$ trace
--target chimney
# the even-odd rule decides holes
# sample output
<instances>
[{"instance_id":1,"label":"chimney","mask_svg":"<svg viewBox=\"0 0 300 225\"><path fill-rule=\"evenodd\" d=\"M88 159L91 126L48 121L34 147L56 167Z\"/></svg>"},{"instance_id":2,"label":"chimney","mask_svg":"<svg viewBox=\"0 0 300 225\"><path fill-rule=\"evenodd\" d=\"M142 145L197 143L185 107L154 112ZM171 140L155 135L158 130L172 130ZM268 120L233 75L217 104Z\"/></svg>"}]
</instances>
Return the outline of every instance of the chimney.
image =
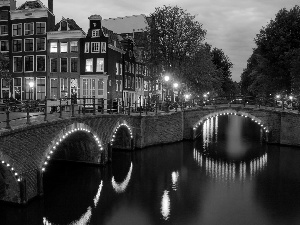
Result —
<instances>
[{"instance_id":1,"label":"chimney","mask_svg":"<svg viewBox=\"0 0 300 225\"><path fill-rule=\"evenodd\" d=\"M53 13L53 0L48 0L48 7L49 11Z\"/></svg>"},{"instance_id":2,"label":"chimney","mask_svg":"<svg viewBox=\"0 0 300 225\"><path fill-rule=\"evenodd\" d=\"M14 0L10 0L10 10L16 10L16 1Z\"/></svg>"}]
</instances>

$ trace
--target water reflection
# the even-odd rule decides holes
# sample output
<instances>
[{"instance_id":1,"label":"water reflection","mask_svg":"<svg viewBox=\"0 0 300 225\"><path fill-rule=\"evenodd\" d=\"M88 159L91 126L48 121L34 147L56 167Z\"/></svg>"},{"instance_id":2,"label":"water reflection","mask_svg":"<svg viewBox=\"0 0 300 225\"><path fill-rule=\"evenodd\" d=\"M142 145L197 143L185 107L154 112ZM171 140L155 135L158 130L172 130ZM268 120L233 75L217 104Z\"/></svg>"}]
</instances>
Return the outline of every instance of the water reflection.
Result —
<instances>
[{"instance_id":1,"label":"water reflection","mask_svg":"<svg viewBox=\"0 0 300 225\"><path fill-rule=\"evenodd\" d=\"M112 182L111 180L112 186L114 189L116 193L121 193L125 192L126 189L128 185L131 178L132 168L133 170L133 164L131 163L129 170L126 177L123 182L119 183L116 182L114 176L112 178Z\"/></svg>"},{"instance_id":2,"label":"water reflection","mask_svg":"<svg viewBox=\"0 0 300 225\"><path fill-rule=\"evenodd\" d=\"M172 189L176 191L178 187L179 172L177 171L175 172L174 170L171 175L172 177Z\"/></svg>"},{"instance_id":3,"label":"water reflection","mask_svg":"<svg viewBox=\"0 0 300 225\"><path fill-rule=\"evenodd\" d=\"M163 217L164 220L168 220L169 219L170 211L170 200L169 193L166 189L162 197L161 204L161 213Z\"/></svg>"}]
</instances>

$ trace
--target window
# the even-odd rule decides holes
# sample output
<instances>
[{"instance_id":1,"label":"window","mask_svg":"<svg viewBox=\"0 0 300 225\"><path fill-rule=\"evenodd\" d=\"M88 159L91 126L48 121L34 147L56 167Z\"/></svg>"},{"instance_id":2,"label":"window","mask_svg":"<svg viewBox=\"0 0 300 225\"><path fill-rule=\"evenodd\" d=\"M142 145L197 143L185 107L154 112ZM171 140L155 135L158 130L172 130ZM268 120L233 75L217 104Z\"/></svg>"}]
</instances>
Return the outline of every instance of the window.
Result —
<instances>
[{"instance_id":1,"label":"window","mask_svg":"<svg viewBox=\"0 0 300 225\"><path fill-rule=\"evenodd\" d=\"M92 37L99 37L99 30L92 30Z\"/></svg>"},{"instance_id":2,"label":"window","mask_svg":"<svg viewBox=\"0 0 300 225\"><path fill-rule=\"evenodd\" d=\"M24 35L33 35L34 33L34 23L33 22L31 23L25 23L24 26Z\"/></svg>"},{"instance_id":3,"label":"window","mask_svg":"<svg viewBox=\"0 0 300 225\"><path fill-rule=\"evenodd\" d=\"M122 91L123 87L123 85L122 87L123 83L121 79L119 82L120 82L119 89L119 91Z\"/></svg>"},{"instance_id":4,"label":"window","mask_svg":"<svg viewBox=\"0 0 300 225\"><path fill-rule=\"evenodd\" d=\"M22 24L13 24L12 27L13 32L13 36L18 36L22 35Z\"/></svg>"},{"instance_id":5,"label":"window","mask_svg":"<svg viewBox=\"0 0 300 225\"><path fill-rule=\"evenodd\" d=\"M57 72L57 58L51 58L50 61L50 72Z\"/></svg>"},{"instance_id":6,"label":"window","mask_svg":"<svg viewBox=\"0 0 300 225\"><path fill-rule=\"evenodd\" d=\"M118 85L119 85L119 81L117 79L116 81L116 91L118 91L119 90Z\"/></svg>"},{"instance_id":7,"label":"window","mask_svg":"<svg viewBox=\"0 0 300 225\"><path fill-rule=\"evenodd\" d=\"M103 79L98 79L98 96L102 96L104 93L104 83Z\"/></svg>"},{"instance_id":8,"label":"window","mask_svg":"<svg viewBox=\"0 0 300 225\"><path fill-rule=\"evenodd\" d=\"M101 53L106 53L106 42L101 42Z\"/></svg>"},{"instance_id":9,"label":"window","mask_svg":"<svg viewBox=\"0 0 300 225\"><path fill-rule=\"evenodd\" d=\"M56 53L57 51L57 42L51 42L50 45L50 52L52 53Z\"/></svg>"},{"instance_id":10,"label":"window","mask_svg":"<svg viewBox=\"0 0 300 225\"><path fill-rule=\"evenodd\" d=\"M13 82L14 98L18 100L21 100L22 86L22 80L19 76L18 78L14 78L13 81Z\"/></svg>"},{"instance_id":11,"label":"window","mask_svg":"<svg viewBox=\"0 0 300 225\"><path fill-rule=\"evenodd\" d=\"M45 51L46 49L46 43L45 38L36 38L36 50L39 51Z\"/></svg>"},{"instance_id":12,"label":"window","mask_svg":"<svg viewBox=\"0 0 300 225\"><path fill-rule=\"evenodd\" d=\"M60 24L60 28L62 28L59 30L63 31L67 31L68 29L68 23L66 21L62 21Z\"/></svg>"},{"instance_id":13,"label":"window","mask_svg":"<svg viewBox=\"0 0 300 225\"><path fill-rule=\"evenodd\" d=\"M8 35L8 26L6 25L1 25L0 28L0 35Z\"/></svg>"},{"instance_id":14,"label":"window","mask_svg":"<svg viewBox=\"0 0 300 225\"><path fill-rule=\"evenodd\" d=\"M34 49L33 45L34 46L33 40L35 40L31 38L29 39L24 39L25 43L24 41L25 48L24 46L24 51L33 51Z\"/></svg>"},{"instance_id":15,"label":"window","mask_svg":"<svg viewBox=\"0 0 300 225\"><path fill-rule=\"evenodd\" d=\"M78 88L78 79L72 78L70 80L70 84L71 96L77 96Z\"/></svg>"},{"instance_id":16,"label":"window","mask_svg":"<svg viewBox=\"0 0 300 225\"><path fill-rule=\"evenodd\" d=\"M13 42L13 52L18 52L22 51L22 40L18 39L14 39Z\"/></svg>"},{"instance_id":17,"label":"window","mask_svg":"<svg viewBox=\"0 0 300 225\"><path fill-rule=\"evenodd\" d=\"M78 58L71 58L71 66L70 71L73 72L78 72Z\"/></svg>"},{"instance_id":18,"label":"window","mask_svg":"<svg viewBox=\"0 0 300 225\"><path fill-rule=\"evenodd\" d=\"M126 74L124 79L125 83L125 88L127 88L127 78Z\"/></svg>"},{"instance_id":19,"label":"window","mask_svg":"<svg viewBox=\"0 0 300 225\"><path fill-rule=\"evenodd\" d=\"M47 71L46 70L46 56L36 56L36 71L43 72Z\"/></svg>"},{"instance_id":20,"label":"window","mask_svg":"<svg viewBox=\"0 0 300 225\"><path fill-rule=\"evenodd\" d=\"M84 53L89 53L89 42L86 42L85 45Z\"/></svg>"},{"instance_id":21,"label":"window","mask_svg":"<svg viewBox=\"0 0 300 225\"><path fill-rule=\"evenodd\" d=\"M68 43L67 42L64 42L60 43L60 52L63 53L67 53L68 51Z\"/></svg>"},{"instance_id":22,"label":"window","mask_svg":"<svg viewBox=\"0 0 300 225\"><path fill-rule=\"evenodd\" d=\"M88 72L93 72L93 59L86 59L86 67L85 71Z\"/></svg>"},{"instance_id":23,"label":"window","mask_svg":"<svg viewBox=\"0 0 300 225\"><path fill-rule=\"evenodd\" d=\"M32 78L25 78L25 99L34 99L34 87L30 87L30 82L33 82L34 84L34 79Z\"/></svg>"},{"instance_id":24,"label":"window","mask_svg":"<svg viewBox=\"0 0 300 225\"><path fill-rule=\"evenodd\" d=\"M97 58L97 65L96 72L104 72L104 59L102 58Z\"/></svg>"},{"instance_id":25,"label":"window","mask_svg":"<svg viewBox=\"0 0 300 225\"><path fill-rule=\"evenodd\" d=\"M50 98L53 99L57 99L57 93L58 83L58 79L54 78L51 78L50 81Z\"/></svg>"},{"instance_id":26,"label":"window","mask_svg":"<svg viewBox=\"0 0 300 225\"><path fill-rule=\"evenodd\" d=\"M1 41L1 47L0 51L2 52L9 51L9 44L8 40L5 40Z\"/></svg>"},{"instance_id":27,"label":"window","mask_svg":"<svg viewBox=\"0 0 300 225\"><path fill-rule=\"evenodd\" d=\"M36 78L36 87L37 91L36 89L37 94L36 99L39 100L40 100L45 98L46 84L45 86L46 82L46 81L45 77L41 78Z\"/></svg>"},{"instance_id":28,"label":"window","mask_svg":"<svg viewBox=\"0 0 300 225\"><path fill-rule=\"evenodd\" d=\"M76 41L71 41L70 44L70 51L73 52L78 52L78 42Z\"/></svg>"},{"instance_id":29,"label":"window","mask_svg":"<svg viewBox=\"0 0 300 225\"><path fill-rule=\"evenodd\" d=\"M6 11L1 11L0 14L0 20L8 20L9 15L8 11L4 10Z\"/></svg>"},{"instance_id":30,"label":"window","mask_svg":"<svg viewBox=\"0 0 300 225\"><path fill-rule=\"evenodd\" d=\"M129 72L129 64L126 60L125 63L125 72Z\"/></svg>"},{"instance_id":31,"label":"window","mask_svg":"<svg viewBox=\"0 0 300 225\"><path fill-rule=\"evenodd\" d=\"M116 75L119 75L119 63L116 63Z\"/></svg>"},{"instance_id":32,"label":"window","mask_svg":"<svg viewBox=\"0 0 300 225\"><path fill-rule=\"evenodd\" d=\"M61 98L68 97L68 78L60 78L60 96Z\"/></svg>"},{"instance_id":33,"label":"window","mask_svg":"<svg viewBox=\"0 0 300 225\"><path fill-rule=\"evenodd\" d=\"M67 67L68 69L68 59L66 58L61 58L61 63L60 68L61 68L60 72L68 72Z\"/></svg>"},{"instance_id":34,"label":"window","mask_svg":"<svg viewBox=\"0 0 300 225\"><path fill-rule=\"evenodd\" d=\"M124 74L122 72L122 63L118 64L120 65L120 75Z\"/></svg>"},{"instance_id":35,"label":"window","mask_svg":"<svg viewBox=\"0 0 300 225\"><path fill-rule=\"evenodd\" d=\"M24 62L25 66L25 72L33 72L34 65L33 64L33 56L25 56L24 58L25 64Z\"/></svg>"},{"instance_id":36,"label":"window","mask_svg":"<svg viewBox=\"0 0 300 225\"><path fill-rule=\"evenodd\" d=\"M46 22L36 22L36 34L45 34L46 32Z\"/></svg>"},{"instance_id":37,"label":"window","mask_svg":"<svg viewBox=\"0 0 300 225\"><path fill-rule=\"evenodd\" d=\"M13 72L21 72L23 71L22 67L23 65L22 60L22 56L14 56L13 59Z\"/></svg>"},{"instance_id":38,"label":"window","mask_svg":"<svg viewBox=\"0 0 300 225\"><path fill-rule=\"evenodd\" d=\"M100 52L100 42L92 42L91 45L91 51L92 53L99 52Z\"/></svg>"}]
</instances>

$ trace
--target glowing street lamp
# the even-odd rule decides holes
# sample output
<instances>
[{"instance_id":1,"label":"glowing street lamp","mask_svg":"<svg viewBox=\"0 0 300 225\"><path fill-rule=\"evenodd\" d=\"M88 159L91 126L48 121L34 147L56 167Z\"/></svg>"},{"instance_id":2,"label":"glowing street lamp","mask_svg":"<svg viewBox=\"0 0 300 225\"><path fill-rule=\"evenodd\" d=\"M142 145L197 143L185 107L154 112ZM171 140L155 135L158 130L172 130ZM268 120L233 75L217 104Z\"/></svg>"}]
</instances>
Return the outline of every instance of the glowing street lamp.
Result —
<instances>
[{"instance_id":1,"label":"glowing street lamp","mask_svg":"<svg viewBox=\"0 0 300 225\"><path fill-rule=\"evenodd\" d=\"M170 79L170 78L167 74L165 77L164 75L164 79L167 83Z\"/></svg>"},{"instance_id":2,"label":"glowing street lamp","mask_svg":"<svg viewBox=\"0 0 300 225\"><path fill-rule=\"evenodd\" d=\"M179 84L178 86L178 83L174 83L173 86L174 88L178 88Z\"/></svg>"}]
</instances>

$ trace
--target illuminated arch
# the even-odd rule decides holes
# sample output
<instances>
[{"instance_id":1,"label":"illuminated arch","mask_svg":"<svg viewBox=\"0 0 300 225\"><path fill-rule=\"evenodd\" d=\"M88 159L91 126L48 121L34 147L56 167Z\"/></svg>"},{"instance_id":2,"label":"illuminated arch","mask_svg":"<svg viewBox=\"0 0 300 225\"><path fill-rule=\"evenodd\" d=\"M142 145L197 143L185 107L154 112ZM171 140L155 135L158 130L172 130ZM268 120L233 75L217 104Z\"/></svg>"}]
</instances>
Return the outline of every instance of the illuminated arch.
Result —
<instances>
[{"instance_id":1,"label":"illuminated arch","mask_svg":"<svg viewBox=\"0 0 300 225\"><path fill-rule=\"evenodd\" d=\"M248 113L244 112L238 112L232 109L229 109L212 113L211 113L201 118L198 122L194 124L193 128L194 132L200 126L207 120L211 118L226 115L235 115L240 116L251 119L252 121L256 123L267 133L269 133L269 129L267 125L264 124L262 120Z\"/></svg>"},{"instance_id":2,"label":"illuminated arch","mask_svg":"<svg viewBox=\"0 0 300 225\"><path fill-rule=\"evenodd\" d=\"M53 140L51 145L48 148L45 155L44 159L41 164L40 167L43 172L44 172L49 160L50 160L52 155L56 150L59 145L64 141L64 139L75 132L84 132L89 134L93 136L94 139L98 146L100 152L104 151L103 150L103 146L98 136L95 132L93 132L91 128L85 124L81 123L76 123L69 126L58 134L54 140Z\"/></svg>"},{"instance_id":3,"label":"illuminated arch","mask_svg":"<svg viewBox=\"0 0 300 225\"><path fill-rule=\"evenodd\" d=\"M114 128L113 133L110 139L110 145L112 146L115 140L116 134L118 130L122 127L126 127L129 132L131 140L133 139L133 135L131 127L125 122L127 121L122 122L124 123L120 123Z\"/></svg>"}]
</instances>

